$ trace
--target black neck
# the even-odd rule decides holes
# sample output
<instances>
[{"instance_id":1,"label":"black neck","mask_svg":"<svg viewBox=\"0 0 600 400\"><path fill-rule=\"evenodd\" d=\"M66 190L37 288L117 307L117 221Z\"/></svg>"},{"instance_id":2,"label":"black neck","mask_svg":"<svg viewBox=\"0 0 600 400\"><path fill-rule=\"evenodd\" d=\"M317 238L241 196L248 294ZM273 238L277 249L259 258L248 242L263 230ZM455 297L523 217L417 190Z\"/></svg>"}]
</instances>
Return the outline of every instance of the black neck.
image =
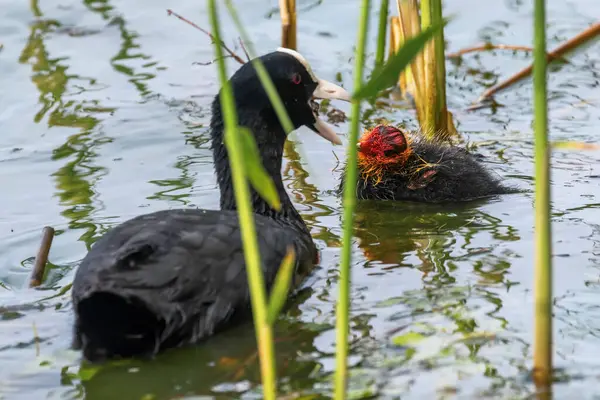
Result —
<instances>
[{"instance_id":1,"label":"black neck","mask_svg":"<svg viewBox=\"0 0 600 400\"><path fill-rule=\"evenodd\" d=\"M278 212L268 205L250 185L251 201L254 212L272 218L292 222L299 222L306 230L306 225L293 205L285 189L282 179L281 171L284 145L286 136L272 109L244 112L239 114L239 125L246 127L253 132L259 151L263 165L273 181L281 202L281 208ZM220 191L220 206L222 210L237 210L231 171L226 147L224 141L224 126L220 108L215 100L213 105L211 125L212 146L215 170Z\"/></svg>"}]
</instances>

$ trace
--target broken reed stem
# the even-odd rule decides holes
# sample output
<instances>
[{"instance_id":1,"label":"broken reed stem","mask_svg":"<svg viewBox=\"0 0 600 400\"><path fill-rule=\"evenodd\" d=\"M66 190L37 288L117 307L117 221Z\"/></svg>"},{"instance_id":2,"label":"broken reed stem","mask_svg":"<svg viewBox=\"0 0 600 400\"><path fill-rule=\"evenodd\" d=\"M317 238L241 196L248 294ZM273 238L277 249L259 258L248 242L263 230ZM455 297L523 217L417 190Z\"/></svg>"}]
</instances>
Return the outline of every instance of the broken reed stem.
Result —
<instances>
[{"instance_id":1,"label":"broken reed stem","mask_svg":"<svg viewBox=\"0 0 600 400\"><path fill-rule=\"evenodd\" d=\"M295 0L279 0L282 31L281 47L288 48L295 50L297 49L297 25L296 2Z\"/></svg>"},{"instance_id":2,"label":"broken reed stem","mask_svg":"<svg viewBox=\"0 0 600 400\"><path fill-rule=\"evenodd\" d=\"M31 288L40 286L43 280L45 272L45 268L48 261L48 257L55 231L52 227L47 226L43 228L42 234L42 238L40 246L37 254L35 260L33 269L30 280L29 287Z\"/></svg>"},{"instance_id":3,"label":"broken reed stem","mask_svg":"<svg viewBox=\"0 0 600 400\"><path fill-rule=\"evenodd\" d=\"M558 59L562 58L564 54L582 45L586 42L599 35L600 35L600 22L594 24L573 38L564 43L546 55L548 64L549 63ZM483 102L495 94L511 86L517 82L531 75L533 68L533 63L531 65L518 72L509 78L484 92L475 103L475 104Z\"/></svg>"},{"instance_id":4,"label":"broken reed stem","mask_svg":"<svg viewBox=\"0 0 600 400\"><path fill-rule=\"evenodd\" d=\"M193 22L178 14L170 9L166 9L169 16L173 15L182 21L192 26L200 31L206 35L214 42L216 42L215 37L208 31L202 28ZM223 41L219 41L219 43L224 50L233 58L240 64L245 64L245 61L228 47ZM242 43L242 48L245 52L245 48ZM212 62L209 63L204 65L212 64Z\"/></svg>"}]
</instances>

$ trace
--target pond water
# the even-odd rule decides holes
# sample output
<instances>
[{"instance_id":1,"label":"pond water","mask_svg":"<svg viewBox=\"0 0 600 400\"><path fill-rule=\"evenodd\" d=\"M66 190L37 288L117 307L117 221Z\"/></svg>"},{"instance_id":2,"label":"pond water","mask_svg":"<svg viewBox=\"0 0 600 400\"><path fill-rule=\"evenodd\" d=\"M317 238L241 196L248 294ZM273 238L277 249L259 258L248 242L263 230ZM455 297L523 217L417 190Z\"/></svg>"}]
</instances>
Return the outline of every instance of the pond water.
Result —
<instances>
[{"instance_id":1,"label":"pond water","mask_svg":"<svg viewBox=\"0 0 600 400\"><path fill-rule=\"evenodd\" d=\"M187 207L219 208L208 138L209 105L218 88L215 67L192 64L212 60L211 42L199 32L166 13L164 1L68 0L53 2L0 0L0 166L0 269L2 320L0 324L0 399L87 399L260 398L255 386L259 379L252 327L242 326L196 347L171 351L151 362L134 361L111 364L98 369L82 368L78 353L70 351L72 313L68 283L89 246L110 227L136 215L166 208ZM458 207L360 203L353 256L351 391L353 398L527 398L534 390L528 375L532 357L533 197L531 191ZM562 380L554 388L558 398L600 399L600 180L600 152L554 151L552 172L556 367ZM328 398L335 348L334 315L341 233L341 205L334 193L345 151L302 129L293 136L295 152L290 152L283 171L289 191L322 250L322 262L296 303L277 324L278 365L282 392L301 398ZM499 51L466 55L461 62L448 62L448 98L459 129L487 160L487 164L510 183L525 189L533 189L532 88L529 79L497 96L501 108L464 111L486 88L531 62L530 54ZM568 64L553 67L549 82L551 139L597 142L600 125L600 48L598 42L571 57ZM299 48L319 75L351 89L358 0L299 0ZM496 43L527 45L532 43L532 2L459 0L447 2L446 14L456 15L446 32L450 52L491 39ZM548 1L548 35L550 48L576 34L599 17L600 5L597 0ZM261 54L278 46L280 33L275 0L244 0L236 3ZM43 225L57 229L50 256L51 266L47 281L40 291L26 288ZM181 1L168 6L203 26L208 26L204 1ZM414 110L367 110L371 115L414 126ZM373 60L376 13L372 15L369 67ZM229 43L237 37L229 19L223 18ZM347 124L336 127L345 136ZM230 73L239 65L229 62Z\"/></svg>"}]
</instances>

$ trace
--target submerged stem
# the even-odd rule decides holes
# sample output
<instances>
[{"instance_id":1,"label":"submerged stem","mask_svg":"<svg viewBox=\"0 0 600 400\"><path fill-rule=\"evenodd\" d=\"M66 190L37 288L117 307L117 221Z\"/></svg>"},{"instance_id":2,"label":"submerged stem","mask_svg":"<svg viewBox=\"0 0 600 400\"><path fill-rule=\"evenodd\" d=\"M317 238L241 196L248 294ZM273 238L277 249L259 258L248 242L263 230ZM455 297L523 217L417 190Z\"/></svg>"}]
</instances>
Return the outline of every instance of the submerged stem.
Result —
<instances>
[{"instance_id":1,"label":"submerged stem","mask_svg":"<svg viewBox=\"0 0 600 400\"><path fill-rule=\"evenodd\" d=\"M33 270L31 275L29 287L36 287L40 286L44 278L46 265L48 261L48 257L53 239L55 231L52 227L47 226L43 228L42 234L42 238L40 246L34 262Z\"/></svg>"}]
</instances>

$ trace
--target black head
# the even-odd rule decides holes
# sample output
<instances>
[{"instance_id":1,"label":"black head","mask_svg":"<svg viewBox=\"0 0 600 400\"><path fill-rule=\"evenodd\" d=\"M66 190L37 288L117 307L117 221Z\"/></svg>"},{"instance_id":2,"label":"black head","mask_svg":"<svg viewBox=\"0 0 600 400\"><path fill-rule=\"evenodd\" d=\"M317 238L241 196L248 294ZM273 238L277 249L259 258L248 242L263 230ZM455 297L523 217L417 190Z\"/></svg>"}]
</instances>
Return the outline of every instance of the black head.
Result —
<instances>
[{"instance_id":1,"label":"black head","mask_svg":"<svg viewBox=\"0 0 600 400\"><path fill-rule=\"evenodd\" d=\"M282 206L280 211L274 210L252 189L252 200L254 212L271 216L276 215L301 221L285 190L281 175L282 158L286 134L262 85L252 62L248 62L241 67L230 79L235 99L239 125L249 128L253 135L261 157L263 165L272 178L281 200ZM260 59L280 96L295 128L305 125L326 139L336 144L341 144L341 140L329 125L318 118L311 105L312 98L326 98L350 101L350 95L341 87L317 78L306 60L298 53L292 50L280 48L275 52L264 55ZM221 194L221 209L225 210L236 209L235 200L227 151L223 139L224 125L220 101L220 97L216 96L212 106L211 132L213 156L217 178Z\"/></svg>"},{"instance_id":2,"label":"black head","mask_svg":"<svg viewBox=\"0 0 600 400\"><path fill-rule=\"evenodd\" d=\"M341 144L340 140L332 129L314 113L310 103L312 98L321 98L338 99L350 101L350 95L342 88L332 83L317 78L307 61L298 52L288 49L281 48L276 51L259 57L272 80L282 100L295 129L305 125L326 139L336 144ZM269 125L269 133L274 134L281 134L285 135L266 92L263 88L254 66L252 62L247 62L230 79L235 98L239 119L241 125L249 125L247 119L259 118ZM220 109L220 102L218 96L213 105L213 116L216 108ZM258 136L260 132L253 132Z\"/></svg>"}]
</instances>

